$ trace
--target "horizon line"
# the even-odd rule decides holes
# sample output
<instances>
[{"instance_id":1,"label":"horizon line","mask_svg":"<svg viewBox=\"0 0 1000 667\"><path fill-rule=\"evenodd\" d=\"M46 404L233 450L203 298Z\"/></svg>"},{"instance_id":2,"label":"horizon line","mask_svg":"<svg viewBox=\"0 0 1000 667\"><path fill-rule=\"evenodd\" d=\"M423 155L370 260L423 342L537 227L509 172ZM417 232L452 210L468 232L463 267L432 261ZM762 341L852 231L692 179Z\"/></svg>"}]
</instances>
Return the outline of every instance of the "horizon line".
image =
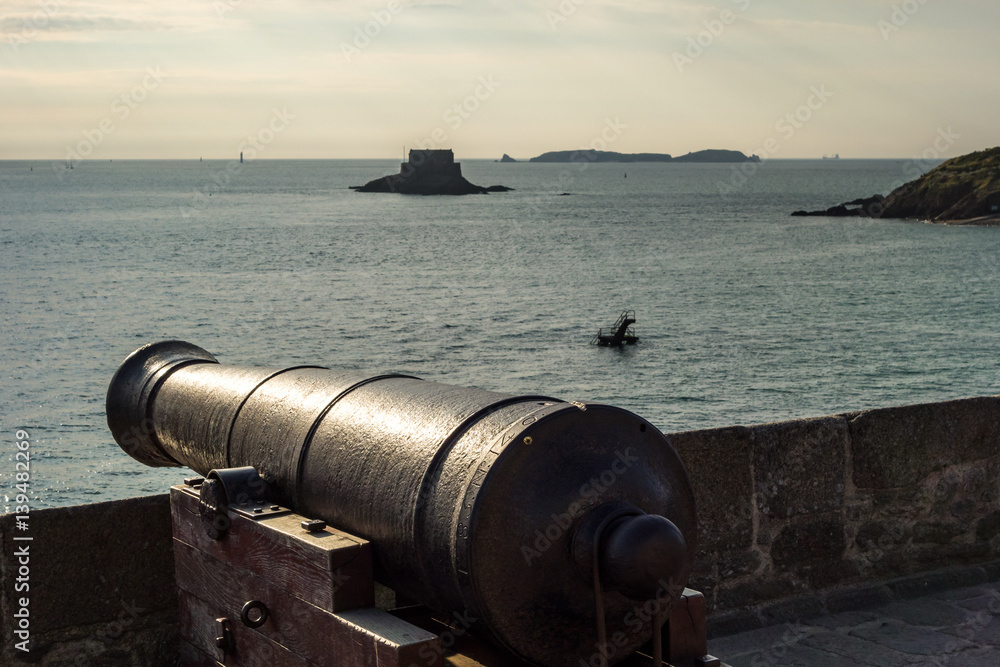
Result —
<instances>
[{"instance_id":1,"label":"horizon line","mask_svg":"<svg viewBox=\"0 0 1000 667\"><path fill-rule=\"evenodd\" d=\"M0 158L0 162L51 162L62 163L71 161L75 164L86 163L96 163L120 161L173 161L178 162L223 161L240 160L240 156L232 157L199 157L162 158L158 157L121 157L72 159L64 157L55 158L43 157L20 157ZM846 157L841 156L836 158L822 157L777 157L761 158L761 163L776 161L850 161L875 160L910 160L931 161L920 156ZM259 158L246 159L243 163L254 162L300 161L397 161L401 158L397 157L357 157L335 158L299 157ZM670 164L666 161L649 160L647 161L617 162L611 161L597 162L593 164ZM490 157L455 157L459 160L476 160L500 162L500 158ZM681 164L739 164L742 162L681 162ZM534 158L513 158L517 163L528 162ZM543 161L535 164L566 164L558 161ZM581 153L591 149L578 149ZM936 158L944 162L948 158ZM685 157L682 155L674 156L668 153L672 157Z\"/></svg>"}]
</instances>

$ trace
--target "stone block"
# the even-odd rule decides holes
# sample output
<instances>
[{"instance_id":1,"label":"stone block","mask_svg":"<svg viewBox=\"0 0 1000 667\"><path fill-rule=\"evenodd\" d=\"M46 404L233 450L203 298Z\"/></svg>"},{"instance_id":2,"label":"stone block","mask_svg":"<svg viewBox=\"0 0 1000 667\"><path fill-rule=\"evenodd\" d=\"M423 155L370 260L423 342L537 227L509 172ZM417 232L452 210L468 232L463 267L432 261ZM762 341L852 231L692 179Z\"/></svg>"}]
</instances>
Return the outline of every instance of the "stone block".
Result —
<instances>
[{"instance_id":1,"label":"stone block","mask_svg":"<svg viewBox=\"0 0 1000 667\"><path fill-rule=\"evenodd\" d=\"M844 659L841 655L808 646L804 642L785 645L768 646L756 651L750 655L749 659L742 660L738 659L730 662L730 667L760 667L764 665L771 667L801 666L816 667L845 667ZM895 667L893 664L885 667Z\"/></svg>"},{"instance_id":2,"label":"stone block","mask_svg":"<svg viewBox=\"0 0 1000 667\"><path fill-rule=\"evenodd\" d=\"M949 509L950 515L955 518L967 522L972 520L977 508L977 504L972 498L965 498L952 504Z\"/></svg>"},{"instance_id":3,"label":"stone block","mask_svg":"<svg viewBox=\"0 0 1000 667\"><path fill-rule=\"evenodd\" d=\"M860 489L888 489L912 486L929 474L946 466L1000 456L1000 397L980 397L940 403L898 407L868 411L856 414L849 421L854 467L854 482Z\"/></svg>"},{"instance_id":4,"label":"stone block","mask_svg":"<svg viewBox=\"0 0 1000 667\"><path fill-rule=\"evenodd\" d=\"M709 639L725 637L762 628L763 626L758 616L752 610L741 610L710 616L707 622L707 635ZM711 645L710 651L714 649Z\"/></svg>"},{"instance_id":5,"label":"stone block","mask_svg":"<svg viewBox=\"0 0 1000 667\"><path fill-rule=\"evenodd\" d=\"M962 588L987 583L987 573L983 567L963 567L912 576L890 582L886 584L897 598L902 600L940 593L948 590Z\"/></svg>"},{"instance_id":6,"label":"stone block","mask_svg":"<svg viewBox=\"0 0 1000 667\"><path fill-rule=\"evenodd\" d=\"M843 506L846 477L846 453L849 433L846 420L837 416L769 424L753 427L754 467L754 478L759 510L766 516L777 519L783 519L838 510Z\"/></svg>"},{"instance_id":7,"label":"stone block","mask_svg":"<svg viewBox=\"0 0 1000 667\"><path fill-rule=\"evenodd\" d=\"M17 651L0 659L0 664L13 666L18 665L41 664L47 667L79 667L83 666L118 667L178 667L178 632L176 610L169 610L144 616L133 624L124 624L117 622L83 625L49 632L36 640L32 637L31 650L27 653Z\"/></svg>"},{"instance_id":8,"label":"stone block","mask_svg":"<svg viewBox=\"0 0 1000 667\"><path fill-rule=\"evenodd\" d=\"M731 577L738 577L756 572L760 567L762 562L760 554L756 551L743 552L721 560L718 564L719 572L719 576L724 580Z\"/></svg>"},{"instance_id":9,"label":"stone block","mask_svg":"<svg viewBox=\"0 0 1000 667\"><path fill-rule=\"evenodd\" d=\"M967 611L951 605L943 604L938 600L930 598L922 598L914 600L908 600L887 605L878 611L883 617L901 620L911 626L935 628L962 624L969 615Z\"/></svg>"},{"instance_id":10,"label":"stone block","mask_svg":"<svg viewBox=\"0 0 1000 667\"><path fill-rule=\"evenodd\" d=\"M947 545L929 545L915 552L913 560L917 570L926 570L953 566L958 563L970 563L986 561L995 554L988 543L975 543L955 542Z\"/></svg>"},{"instance_id":11,"label":"stone block","mask_svg":"<svg viewBox=\"0 0 1000 667\"><path fill-rule=\"evenodd\" d=\"M797 575L807 583L811 589L816 590L827 589L847 581L857 579L860 574L857 564L849 560L822 562L809 565L801 566L796 570Z\"/></svg>"},{"instance_id":12,"label":"stone block","mask_svg":"<svg viewBox=\"0 0 1000 667\"><path fill-rule=\"evenodd\" d=\"M794 582L787 578L764 577L759 579L754 578L748 581L721 587L716 593L717 609L726 610L752 606L764 602L792 596L801 592L796 586Z\"/></svg>"},{"instance_id":13,"label":"stone block","mask_svg":"<svg viewBox=\"0 0 1000 667\"><path fill-rule=\"evenodd\" d=\"M948 658L965 649L974 647L972 643L964 640L957 640L950 635L932 632L928 632L926 628L910 626L902 621L891 619L884 619L880 625L864 626L853 629L848 636L858 638L907 655L912 663L912 656L930 656L944 658L946 663Z\"/></svg>"},{"instance_id":14,"label":"stone block","mask_svg":"<svg viewBox=\"0 0 1000 667\"><path fill-rule=\"evenodd\" d=\"M871 521L861 525L853 539L859 552L880 558L883 553L904 547L912 536L912 529L902 522L897 520L885 520L881 521Z\"/></svg>"},{"instance_id":15,"label":"stone block","mask_svg":"<svg viewBox=\"0 0 1000 667\"><path fill-rule=\"evenodd\" d=\"M990 514L979 521L976 530L976 537L977 541L984 542L990 541L1000 533L1000 510Z\"/></svg>"},{"instance_id":16,"label":"stone block","mask_svg":"<svg viewBox=\"0 0 1000 667\"><path fill-rule=\"evenodd\" d=\"M845 527L839 517L792 524L784 527L774 540L771 549L772 561L777 569L784 570L819 562L828 563L840 561L846 549Z\"/></svg>"},{"instance_id":17,"label":"stone block","mask_svg":"<svg viewBox=\"0 0 1000 667\"><path fill-rule=\"evenodd\" d=\"M751 547L753 530L752 485L752 432L744 426L672 434L668 436L685 465L692 483L697 509L699 530L697 559L704 559L714 563L729 555L748 552Z\"/></svg>"},{"instance_id":18,"label":"stone block","mask_svg":"<svg viewBox=\"0 0 1000 667\"><path fill-rule=\"evenodd\" d=\"M952 523L941 522L931 521L933 522L918 523L912 527L912 539L915 544L925 544L946 545L950 543L957 537L963 534L968 530L968 526L952 522Z\"/></svg>"},{"instance_id":19,"label":"stone block","mask_svg":"<svg viewBox=\"0 0 1000 667\"><path fill-rule=\"evenodd\" d=\"M801 643L833 659L832 664L843 665L877 665L881 667L907 667L914 664L914 657L909 653L885 646L881 642L872 640L881 636L877 633L861 638L854 636L852 632L847 633L823 632L805 637ZM817 663L810 662L797 664L812 666Z\"/></svg>"},{"instance_id":20,"label":"stone block","mask_svg":"<svg viewBox=\"0 0 1000 667\"><path fill-rule=\"evenodd\" d=\"M780 601L763 607L760 613L767 625L786 622L794 622L817 617L823 614L825 610L821 601L811 594Z\"/></svg>"},{"instance_id":21,"label":"stone block","mask_svg":"<svg viewBox=\"0 0 1000 667\"><path fill-rule=\"evenodd\" d=\"M886 586L878 585L837 592L829 595L826 600L826 606L829 612L833 614L856 611L874 607L892 602L894 598L892 591Z\"/></svg>"},{"instance_id":22,"label":"stone block","mask_svg":"<svg viewBox=\"0 0 1000 667\"><path fill-rule=\"evenodd\" d=\"M32 638L42 641L46 633L68 627L104 622L127 625L146 614L177 608L177 593L175 584L169 497L164 494L87 505L36 510L30 513L30 544L30 598ZM4 600L7 605L14 599L14 576L7 569L15 566L12 559L0 559L3 569ZM13 544L14 515L4 515L0 520L3 544ZM2 609L3 617L10 618L14 610Z\"/></svg>"},{"instance_id":23,"label":"stone block","mask_svg":"<svg viewBox=\"0 0 1000 667\"><path fill-rule=\"evenodd\" d=\"M911 556L903 550L895 550L886 552L877 552L873 554L865 570L865 579L872 581L877 581L883 579L890 579L910 574L918 569Z\"/></svg>"}]
</instances>

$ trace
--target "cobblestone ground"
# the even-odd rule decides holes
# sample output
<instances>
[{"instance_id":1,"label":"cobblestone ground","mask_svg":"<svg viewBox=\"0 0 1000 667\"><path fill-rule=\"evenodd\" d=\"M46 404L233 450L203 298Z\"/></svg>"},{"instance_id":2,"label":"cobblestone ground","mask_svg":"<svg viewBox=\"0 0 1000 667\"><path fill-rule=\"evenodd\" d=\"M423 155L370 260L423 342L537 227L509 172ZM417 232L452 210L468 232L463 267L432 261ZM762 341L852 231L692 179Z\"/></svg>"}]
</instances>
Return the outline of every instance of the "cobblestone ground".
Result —
<instances>
[{"instance_id":1,"label":"cobblestone ground","mask_svg":"<svg viewBox=\"0 0 1000 667\"><path fill-rule=\"evenodd\" d=\"M709 642L709 652L732 667L851 667L857 665L884 667L900 667L910 665L949 667L1000 667L1000 582L958 589L861 611L853 611L792 623L788 623L714 639Z\"/></svg>"}]
</instances>

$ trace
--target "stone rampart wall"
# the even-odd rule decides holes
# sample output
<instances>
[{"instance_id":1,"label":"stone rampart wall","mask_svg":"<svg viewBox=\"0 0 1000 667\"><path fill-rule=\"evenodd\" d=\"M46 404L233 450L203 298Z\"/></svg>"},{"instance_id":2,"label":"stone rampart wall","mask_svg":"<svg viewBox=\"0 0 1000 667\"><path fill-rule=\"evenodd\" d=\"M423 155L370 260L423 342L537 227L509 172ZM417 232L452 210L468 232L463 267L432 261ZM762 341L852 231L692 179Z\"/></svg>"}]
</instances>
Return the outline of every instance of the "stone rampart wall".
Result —
<instances>
[{"instance_id":1,"label":"stone rampart wall","mask_svg":"<svg viewBox=\"0 0 1000 667\"><path fill-rule=\"evenodd\" d=\"M982 397L940 403L883 409L747 427L734 427L674 434L670 436L687 466L695 488L699 517L699 549L691 586L704 592L712 614L750 625L769 612L784 617L834 610L816 608L816 594L836 603L836 591L844 590L844 604L864 585L958 565L988 563L1000 557L1000 397Z\"/></svg>"},{"instance_id":2,"label":"stone rampart wall","mask_svg":"<svg viewBox=\"0 0 1000 667\"><path fill-rule=\"evenodd\" d=\"M27 531L18 531L14 514L0 517L2 592L0 596L0 624L3 628L0 665L36 663L57 667L142 665L149 667L173 667L177 661L177 603L168 494L78 506L30 511ZM13 616L20 612L20 598L28 599L29 652L18 651L19 637L12 633L21 623ZM28 545L27 575L21 576L19 559L12 554ZM14 536L31 536L31 541L13 541Z\"/></svg>"},{"instance_id":3,"label":"stone rampart wall","mask_svg":"<svg viewBox=\"0 0 1000 667\"><path fill-rule=\"evenodd\" d=\"M964 570L996 578L1000 553L1000 397L984 397L932 404L883 409L788 422L677 433L670 436L688 468L698 501L700 537L692 587L704 592L717 633L761 626L770 615L780 620L861 606L895 590L879 584L918 573L989 564ZM159 496L36 511L30 514L30 654L16 650L12 624L21 594L15 590L19 567L14 557L15 516L0 516L3 640L0 664L39 662L49 665L174 665L177 658L177 615L168 496Z\"/></svg>"}]
</instances>

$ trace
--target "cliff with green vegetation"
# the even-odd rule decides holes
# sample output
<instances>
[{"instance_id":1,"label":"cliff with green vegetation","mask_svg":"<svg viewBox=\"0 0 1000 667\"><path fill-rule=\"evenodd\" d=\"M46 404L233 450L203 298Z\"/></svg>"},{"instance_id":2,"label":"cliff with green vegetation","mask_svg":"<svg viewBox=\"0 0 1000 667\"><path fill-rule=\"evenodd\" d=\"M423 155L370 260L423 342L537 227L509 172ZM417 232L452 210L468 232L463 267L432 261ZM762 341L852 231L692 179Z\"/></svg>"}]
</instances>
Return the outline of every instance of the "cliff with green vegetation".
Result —
<instances>
[{"instance_id":1,"label":"cliff with green vegetation","mask_svg":"<svg viewBox=\"0 0 1000 667\"><path fill-rule=\"evenodd\" d=\"M951 159L917 179L901 186L885 197L878 195L865 199L860 199L823 210L793 212L794 216L847 217L853 216L879 218L925 220L938 223L984 225L1000 225L1000 146Z\"/></svg>"},{"instance_id":2,"label":"cliff with green vegetation","mask_svg":"<svg viewBox=\"0 0 1000 667\"><path fill-rule=\"evenodd\" d=\"M903 218L929 220L936 222L973 221L982 218L999 216L1000 210L1000 146L951 159L916 180L899 187L887 196L877 217L884 218Z\"/></svg>"}]
</instances>

